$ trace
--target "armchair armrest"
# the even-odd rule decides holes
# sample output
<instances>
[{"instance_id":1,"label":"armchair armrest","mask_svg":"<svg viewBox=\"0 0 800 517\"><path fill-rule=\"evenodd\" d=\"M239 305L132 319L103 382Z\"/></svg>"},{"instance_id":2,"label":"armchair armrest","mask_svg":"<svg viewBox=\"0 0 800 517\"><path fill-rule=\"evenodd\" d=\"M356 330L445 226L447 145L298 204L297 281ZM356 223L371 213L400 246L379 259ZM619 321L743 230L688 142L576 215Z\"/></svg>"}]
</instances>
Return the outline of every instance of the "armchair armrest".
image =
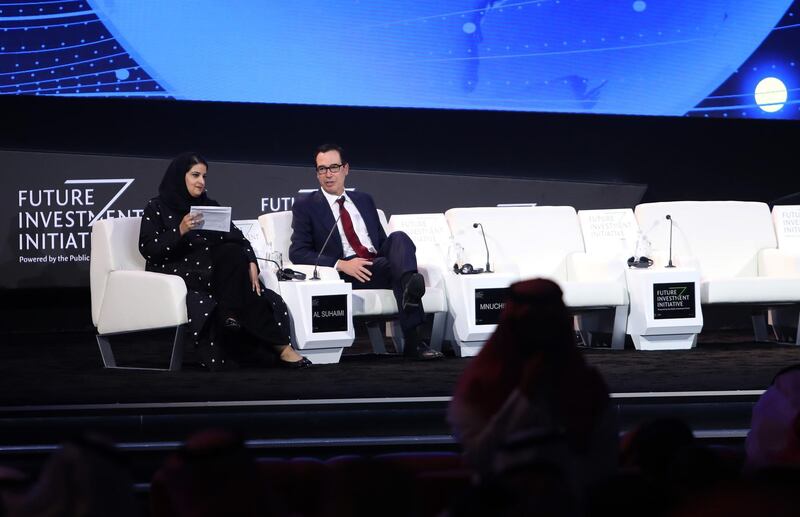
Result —
<instances>
[{"instance_id":1,"label":"armchair armrest","mask_svg":"<svg viewBox=\"0 0 800 517\"><path fill-rule=\"evenodd\" d=\"M169 327L187 323L186 296L187 291L184 281L178 276L152 272L126 270L109 273L97 326L98 332L104 334Z\"/></svg>"},{"instance_id":2,"label":"armchair armrest","mask_svg":"<svg viewBox=\"0 0 800 517\"><path fill-rule=\"evenodd\" d=\"M420 274L422 274L425 280L425 285L428 287L440 288L444 289L445 277L444 278L445 269L443 265L430 263L418 263L418 270Z\"/></svg>"},{"instance_id":3,"label":"armchair armrest","mask_svg":"<svg viewBox=\"0 0 800 517\"><path fill-rule=\"evenodd\" d=\"M567 255L567 278L571 281L585 282L598 281L608 281L625 282L625 269L626 265L625 260L617 256L590 254L583 252L577 252Z\"/></svg>"},{"instance_id":4,"label":"armchair armrest","mask_svg":"<svg viewBox=\"0 0 800 517\"><path fill-rule=\"evenodd\" d=\"M800 277L800 252L791 252L773 248L759 250L758 257L758 273L760 277L772 277L795 278Z\"/></svg>"}]
</instances>

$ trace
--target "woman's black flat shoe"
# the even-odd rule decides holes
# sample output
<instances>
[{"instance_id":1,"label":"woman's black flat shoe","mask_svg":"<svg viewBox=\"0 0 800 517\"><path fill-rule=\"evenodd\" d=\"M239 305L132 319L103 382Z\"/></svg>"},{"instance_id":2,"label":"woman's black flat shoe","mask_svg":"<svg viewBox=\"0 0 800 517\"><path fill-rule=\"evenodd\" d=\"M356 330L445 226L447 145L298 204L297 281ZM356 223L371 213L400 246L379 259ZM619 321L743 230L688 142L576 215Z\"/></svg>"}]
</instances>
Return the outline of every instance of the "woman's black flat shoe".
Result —
<instances>
[{"instance_id":1,"label":"woman's black flat shoe","mask_svg":"<svg viewBox=\"0 0 800 517\"><path fill-rule=\"evenodd\" d=\"M232 317L227 317L222 325L228 330L235 332L241 330L241 325L238 320Z\"/></svg>"},{"instance_id":2,"label":"woman's black flat shoe","mask_svg":"<svg viewBox=\"0 0 800 517\"><path fill-rule=\"evenodd\" d=\"M294 369L305 368L310 366L313 364L308 358L304 357L297 361L286 361L280 360L278 364L282 367Z\"/></svg>"}]
</instances>

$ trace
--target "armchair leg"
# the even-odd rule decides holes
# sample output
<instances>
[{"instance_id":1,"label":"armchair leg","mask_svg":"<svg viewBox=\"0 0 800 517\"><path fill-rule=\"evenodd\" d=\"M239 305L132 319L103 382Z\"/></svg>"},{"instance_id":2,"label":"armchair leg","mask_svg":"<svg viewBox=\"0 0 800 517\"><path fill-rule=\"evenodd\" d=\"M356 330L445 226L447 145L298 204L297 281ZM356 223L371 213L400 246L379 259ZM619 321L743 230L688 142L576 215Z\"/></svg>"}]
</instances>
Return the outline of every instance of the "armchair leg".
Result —
<instances>
[{"instance_id":1,"label":"armchair leg","mask_svg":"<svg viewBox=\"0 0 800 517\"><path fill-rule=\"evenodd\" d=\"M97 335L96 337L104 367L107 368L117 368L117 366L113 352L111 348L109 339L105 336Z\"/></svg>"},{"instance_id":2,"label":"armchair leg","mask_svg":"<svg viewBox=\"0 0 800 517\"><path fill-rule=\"evenodd\" d=\"M384 342L383 334L381 330L380 323L376 321L368 321L366 324L368 334L374 353L379 354L385 354L387 353Z\"/></svg>"},{"instance_id":3,"label":"armchair leg","mask_svg":"<svg viewBox=\"0 0 800 517\"><path fill-rule=\"evenodd\" d=\"M150 370L151 371L178 371L182 368L183 352L183 339L185 331L185 325L178 325L175 332L169 367L165 368L135 367L118 366L110 343L109 335L97 335L96 337L104 368L115 369Z\"/></svg>"},{"instance_id":4,"label":"armchair leg","mask_svg":"<svg viewBox=\"0 0 800 517\"><path fill-rule=\"evenodd\" d=\"M755 341L758 342L764 342L768 341L767 319L765 312L754 312L751 316L754 333Z\"/></svg>"},{"instance_id":5,"label":"armchair leg","mask_svg":"<svg viewBox=\"0 0 800 517\"><path fill-rule=\"evenodd\" d=\"M405 341L402 329L398 320L393 320L388 323L388 328L391 332L391 337L397 353L402 355L404 350Z\"/></svg>"},{"instance_id":6,"label":"armchair leg","mask_svg":"<svg viewBox=\"0 0 800 517\"><path fill-rule=\"evenodd\" d=\"M625 339L627 327L628 312L628 308L627 304L622 306L616 306L614 310L614 320L612 333L611 348L615 350L623 350L625 345Z\"/></svg>"},{"instance_id":7,"label":"armchair leg","mask_svg":"<svg viewBox=\"0 0 800 517\"><path fill-rule=\"evenodd\" d=\"M800 346L800 315L798 318L797 325L795 333L795 345Z\"/></svg>"},{"instance_id":8,"label":"armchair leg","mask_svg":"<svg viewBox=\"0 0 800 517\"><path fill-rule=\"evenodd\" d=\"M173 347L169 367L169 371L178 371L182 368L183 352L183 339L185 326L182 325L177 326L173 342Z\"/></svg>"},{"instance_id":9,"label":"armchair leg","mask_svg":"<svg viewBox=\"0 0 800 517\"><path fill-rule=\"evenodd\" d=\"M800 333L798 333L798 322L800 319L800 311L797 306L792 306L788 307L774 307L767 310L768 315L767 324L772 327L772 332L775 339L779 343L791 343L796 345L800 344Z\"/></svg>"},{"instance_id":10,"label":"armchair leg","mask_svg":"<svg viewBox=\"0 0 800 517\"><path fill-rule=\"evenodd\" d=\"M448 316L448 312L438 312L434 314L431 335L431 340L430 344L431 348L437 351L442 351L442 345L444 338Z\"/></svg>"}]
</instances>

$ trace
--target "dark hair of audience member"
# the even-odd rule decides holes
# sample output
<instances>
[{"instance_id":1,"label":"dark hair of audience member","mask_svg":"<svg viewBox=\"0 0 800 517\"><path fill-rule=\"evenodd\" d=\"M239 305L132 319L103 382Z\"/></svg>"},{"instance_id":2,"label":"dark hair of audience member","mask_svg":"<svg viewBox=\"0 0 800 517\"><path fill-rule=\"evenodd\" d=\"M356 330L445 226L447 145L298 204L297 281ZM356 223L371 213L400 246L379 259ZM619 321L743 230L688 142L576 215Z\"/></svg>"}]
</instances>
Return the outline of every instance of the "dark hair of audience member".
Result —
<instances>
[{"instance_id":1,"label":"dark hair of audience member","mask_svg":"<svg viewBox=\"0 0 800 517\"><path fill-rule=\"evenodd\" d=\"M478 355L466 368L457 385L449 413L451 425L463 448L465 461L474 468L481 483L491 483L515 494L510 513L536 507L558 509L558 515L575 515L583 512L590 487L607 479L616 472L618 455L618 435L616 419L610 405L607 387L600 374L586 363L576 345L572 319L563 302L561 289L551 280L535 279L512 284L496 331Z\"/></svg>"},{"instance_id":2,"label":"dark hair of audience member","mask_svg":"<svg viewBox=\"0 0 800 517\"><path fill-rule=\"evenodd\" d=\"M325 486L325 507L322 513L325 517L371 517L375 515L386 517L408 517L418 515L417 502L418 488L410 474L395 466L369 458L350 458L340 462L332 461Z\"/></svg>"},{"instance_id":3,"label":"dark hair of audience member","mask_svg":"<svg viewBox=\"0 0 800 517\"><path fill-rule=\"evenodd\" d=\"M800 363L783 369L776 374L772 383L759 399L753 408L750 429L745 442L747 469L755 469L773 466L789 466L800 467Z\"/></svg>"},{"instance_id":4,"label":"dark hair of audience member","mask_svg":"<svg viewBox=\"0 0 800 517\"><path fill-rule=\"evenodd\" d=\"M556 418L562 422L571 445L579 450L586 448L595 424L608 406L608 391L602 378L592 369L586 367L584 360L576 345L572 320L562 300L562 293L558 285L549 280L535 279L514 284L511 288L496 331L478 355L467 367L459 380L455 390L454 400L461 400L486 422L499 410L514 389L518 389L528 396L548 399Z\"/></svg>"},{"instance_id":5,"label":"dark hair of audience member","mask_svg":"<svg viewBox=\"0 0 800 517\"><path fill-rule=\"evenodd\" d=\"M139 508L133 490L133 483L127 462L111 441L98 435L84 434L68 440L50 456L38 478L28 491L7 500L7 515L16 517L51 516L103 516L110 515L124 517L139 515Z\"/></svg>"}]
</instances>

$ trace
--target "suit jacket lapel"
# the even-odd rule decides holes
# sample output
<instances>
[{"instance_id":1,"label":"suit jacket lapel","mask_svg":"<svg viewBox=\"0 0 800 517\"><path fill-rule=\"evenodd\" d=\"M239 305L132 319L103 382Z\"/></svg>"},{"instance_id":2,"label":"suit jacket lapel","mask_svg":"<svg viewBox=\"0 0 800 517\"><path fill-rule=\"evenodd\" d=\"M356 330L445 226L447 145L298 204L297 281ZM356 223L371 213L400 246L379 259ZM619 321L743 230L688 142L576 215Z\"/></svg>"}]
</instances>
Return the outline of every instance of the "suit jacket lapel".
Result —
<instances>
[{"instance_id":1,"label":"suit jacket lapel","mask_svg":"<svg viewBox=\"0 0 800 517\"><path fill-rule=\"evenodd\" d=\"M367 204L365 199L357 194L353 196L354 192L349 193L351 199L356 206L364 221L371 241L376 248L376 249L380 248L380 234L378 226L380 226L380 221L375 211Z\"/></svg>"},{"instance_id":2,"label":"suit jacket lapel","mask_svg":"<svg viewBox=\"0 0 800 517\"><path fill-rule=\"evenodd\" d=\"M324 241L333 226L336 225L336 220L333 216L333 212L327 202L327 198L319 190L315 192L315 209L322 224L322 239L320 246L326 241ZM328 254L343 257L342 240L338 228L334 229L329 241L325 247L328 253L322 253L328 255Z\"/></svg>"}]
</instances>

